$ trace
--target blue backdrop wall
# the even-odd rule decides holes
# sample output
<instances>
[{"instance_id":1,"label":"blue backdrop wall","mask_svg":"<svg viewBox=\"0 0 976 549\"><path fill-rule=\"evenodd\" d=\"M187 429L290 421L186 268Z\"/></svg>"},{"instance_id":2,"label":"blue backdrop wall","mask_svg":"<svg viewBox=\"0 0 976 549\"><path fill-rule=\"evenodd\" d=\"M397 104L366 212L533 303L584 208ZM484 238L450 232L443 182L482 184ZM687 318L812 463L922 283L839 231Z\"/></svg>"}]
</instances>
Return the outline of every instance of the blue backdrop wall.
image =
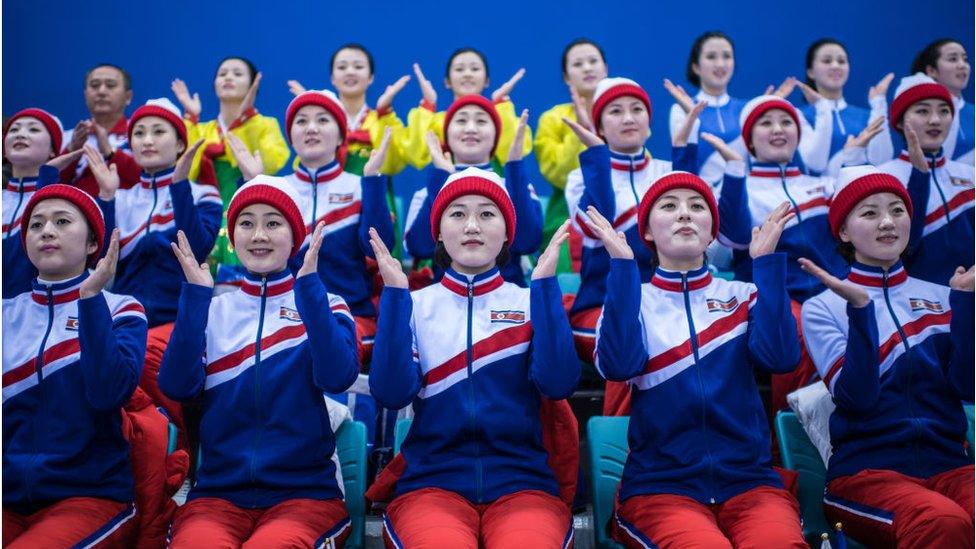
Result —
<instances>
[{"instance_id":1,"label":"blue backdrop wall","mask_svg":"<svg viewBox=\"0 0 976 549\"><path fill-rule=\"evenodd\" d=\"M650 92L654 108L650 148L656 157L669 155L667 115L672 100L660 83L665 76L684 85L684 67L693 37L708 29L722 29L736 40L736 68L729 92L742 98L755 95L789 75L804 76L804 54L810 41L830 35L847 44L853 69L845 93L849 102L866 105L866 90L888 71L904 76L915 53L931 40L944 36L955 37L973 55L974 4L958 0L873 2L825 0L799 2L703 0L692 2L632 2L581 0L550 2L503 0L476 3L419 1L407 2L352 2L236 0L232 2L156 2L55 0L43 2L3 2L2 107L5 116L27 106L40 106L57 113L68 128L87 115L81 90L85 69L99 62L111 62L129 69L134 81L134 105L169 93L170 80L178 76L202 96L204 120L216 116L217 106L211 83L218 59L233 53L251 58L265 75L256 105L261 112L282 118L290 96L285 81L294 77L310 88L328 86L328 57L338 44L358 40L372 50L376 61L376 78L367 95L371 105L387 84L410 72L411 62L419 62L429 78L439 85L449 53L463 44L479 48L488 55L492 90L522 66L528 73L511 94L518 108L529 108L532 126L545 109L569 99L560 72L560 52L570 39L587 36L604 45L611 74L634 78ZM393 103L402 119L420 100L420 91L413 80ZM410 169L396 180L401 193L421 184L421 177ZM441 87L439 108L446 108L450 93ZM973 101L973 84L964 92L968 101ZM798 91L790 99L799 104L803 100Z\"/></svg>"}]
</instances>

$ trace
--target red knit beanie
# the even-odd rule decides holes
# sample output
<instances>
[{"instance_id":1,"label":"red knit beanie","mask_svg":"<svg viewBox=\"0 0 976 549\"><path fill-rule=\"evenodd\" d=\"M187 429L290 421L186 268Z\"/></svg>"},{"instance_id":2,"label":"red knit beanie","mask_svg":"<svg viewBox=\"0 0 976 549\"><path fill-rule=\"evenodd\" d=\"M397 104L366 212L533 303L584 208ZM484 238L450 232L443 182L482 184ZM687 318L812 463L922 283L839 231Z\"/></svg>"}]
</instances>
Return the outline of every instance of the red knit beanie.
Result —
<instances>
[{"instance_id":1,"label":"red knit beanie","mask_svg":"<svg viewBox=\"0 0 976 549\"><path fill-rule=\"evenodd\" d=\"M25 208L20 223L21 241L26 250L26 236L32 211L40 202L50 199L64 199L78 208L87 221L90 230L94 233L97 246L95 251L88 256L88 266L94 265L101 255L105 239L105 223L102 212L94 198L87 193L74 186L59 183L47 185L32 195Z\"/></svg>"},{"instance_id":2,"label":"red knit beanie","mask_svg":"<svg viewBox=\"0 0 976 549\"><path fill-rule=\"evenodd\" d=\"M799 116L795 108L789 101L774 95L764 95L755 98L746 103L740 115L740 120L741 134L747 150L751 151L752 146L751 137L751 132L755 124L763 114L771 110L778 109L785 111L793 120L797 128L797 140L799 141L801 130Z\"/></svg>"},{"instance_id":3,"label":"red knit beanie","mask_svg":"<svg viewBox=\"0 0 976 549\"><path fill-rule=\"evenodd\" d=\"M245 208L253 204L265 204L273 207L278 210L285 219L292 231L293 245L290 257L294 257L302 246L307 235L307 230L301 213L299 209L295 192L286 178L271 176L262 174L249 181L235 192L227 210L227 227L231 244L236 247L235 237L236 219Z\"/></svg>"},{"instance_id":4,"label":"red knit beanie","mask_svg":"<svg viewBox=\"0 0 976 549\"><path fill-rule=\"evenodd\" d=\"M946 87L938 83L930 77L922 73L917 73L910 76L902 78L897 89L889 110L889 124L894 128L901 122L904 114L911 105L927 99L939 99L946 102L954 116L955 108L951 94Z\"/></svg>"},{"instance_id":5,"label":"red knit beanie","mask_svg":"<svg viewBox=\"0 0 976 549\"><path fill-rule=\"evenodd\" d=\"M458 98L450 105L446 112L443 125L444 143L444 147L446 151L450 152L447 136L447 130L453 117L462 108L469 105L474 105L479 107L489 114L495 129L494 142L490 152L490 156L494 156L499 141L502 128L500 117L492 101L480 95L471 94L463 96Z\"/></svg>"},{"instance_id":6,"label":"red knit beanie","mask_svg":"<svg viewBox=\"0 0 976 549\"><path fill-rule=\"evenodd\" d=\"M648 111L648 117L650 123L652 112L651 102L645 90L633 80L619 77L609 78L601 79L594 92L593 103L591 111L592 122L598 134L602 135L600 120L603 111L608 104L619 97L628 96L634 97L642 101Z\"/></svg>"},{"instance_id":7,"label":"red knit beanie","mask_svg":"<svg viewBox=\"0 0 976 549\"><path fill-rule=\"evenodd\" d=\"M839 231L849 214L859 202L871 195L886 192L894 194L903 200L910 218L913 210L912 201L905 186L895 177L879 170L875 167L866 165L841 168L836 185L839 190L835 192L828 211L828 219L831 232L834 237L839 239Z\"/></svg>"},{"instance_id":8,"label":"red knit beanie","mask_svg":"<svg viewBox=\"0 0 976 549\"><path fill-rule=\"evenodd\" d=\"M638 207L637 218L638 231L642 240L648 245L653 247L653 242L645 237L650 210L659 197L671 190L682 188L698 192L705 199L712 217L711 237L717 238L719 227L719 219L717 203L712 190L708 183L696 175L685 171L673 171L663 175L653 182L641 200Z\"/></svg>"},{"instance_id":9,"label":"red knit beanie","mask_svg":"<svg viewBox=\"0 0 976 549\"><path fill-rule=\"evenodd\" d=\"M174 128L179 138L185 146L188 146L187 139L187 130L185 124L182 119L179 109L167 98L161 98L148 100L146 104L138 108L132 115L128 123L128 139L131 145L133 131L138 120L144 117L151 116L156 116L162 118L171 124Z\"/></svg>"},{"instance_id":10,"label":"red knit beanie","mask_svg":"<svg viewBox=\"0 0 976 549\"><path fill-rule=\"evenodd\" d=\"M513 243L516 226L516 219L514 206L505 186L505 182L494 172L473 167L469 167L464 170L450 175L436 196L432 205L430 222L433 240L437 241L440 234L440 225L441 217L445 209L457 198L466 195L474 194L483 196L493 201L501 211L504 220L506 224L506 233L509 244Z\"/></svg>"},{"instance_id":11,"label":"red knit beanie","mask_svg":"<svg viewBox=\"0 0 976 549\"><path fill-rule=\"evenodd\" d=\"M348 130L348 124L344 108L334 93L328 90L311 90L302 93L295 97L289 104L286 110L286 127L285 136L291 144L290 132L297 112L303 107L310 105L318 105L325 109L333 116L340 130L339 143L343 142Z\"/></svg>"},{"instance_id":12,"label":"red knit beanie","mask_svg":"<svg viewBox=\"0 0 976 549\"><path fill-rule=\"evenodd\" d=\"M52 149L55 156L60 155L63 138L63 128L59 119L51 113L39 108L27 108L16 113L11 117L7 121L3 128L3 135L4 143L10 127L14 121L21 118L28 117L32 117L40 121L49 133Z\"/></svg>"}]
</instances>

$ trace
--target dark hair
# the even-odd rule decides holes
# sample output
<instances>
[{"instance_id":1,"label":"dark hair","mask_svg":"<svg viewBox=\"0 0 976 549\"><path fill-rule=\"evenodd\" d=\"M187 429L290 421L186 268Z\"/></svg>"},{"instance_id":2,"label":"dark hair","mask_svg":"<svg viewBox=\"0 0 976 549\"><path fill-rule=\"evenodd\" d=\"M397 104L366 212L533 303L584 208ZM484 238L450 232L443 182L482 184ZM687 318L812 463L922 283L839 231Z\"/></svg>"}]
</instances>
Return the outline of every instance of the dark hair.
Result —
<instances>
[{"instance_id":1,"label":"dark hair","mask_svg":"<svg viewBox=\"0 0 976 549\"><path fill-rule=\"evenodd\" d=\"M446 67L445 74L445 78L450 79L450 70L454 59L458 56L464 53L473 53L477 55L484 65L486 79L489 74L488 63L485 55L480 51L471 47L463 47L457 49L449 56Z\"/></svg>"},{"instance_id":2,"label":"dark hair","mask_svg":"<svg viewBox=\"0 0 976 549\"><path fill-rule=\"evenodd\" d=\"M84 86L87 87L88 80L93 71L99 68L108 67L116 70L121 73L123 82L124 89L127 91L131 91L131 76L127 71L119 66L109 63L101 63L94 66L87 71L86 72L84 78Z\"/></svg>"},{"instance_id":3,"label":"dark hair","mask_svg":"<svg viewBox=\"0 0 976 549\"><path fill-rule=\"evenodd\" d=\"M693 66L697 65L704 43L708 40L714 38L718 38L726 40L732 48L734 57L735 46L731 38L723 32L717 31L708 31L697 37L693 43L686 66L686 80L696 87L701 87L700 76L694 73Z\"/></svg>"},{"instance_id":4,"label":"dark hair","mask_svg":"<svg viewBox=\"0 0 976 549\"><path fill-rule=\"evenodd\" d=\"M243 62L247 67L249 71L249 84L252 84L256 76L258 71L256 67L249 59L239 56L227 56L221 60L218 64L217 69L215 73L215 79L217 73L219 73L220 68L226 61L231 60L238 60Z\"/></svg>"},{"instance_id":5,"label":"dark hair","mask_svg":"<svg viewBox=\"0 0 976 549\"><path fill-rule=\"evenodd\" d=\"M371 54L362 44L356 43L347 43L338 47L333 53L330 60L330 74L334 69L335 61L339 52L345 49L350 49L362 52L366 56L369 69L369 73L372 77L375 69L373 56Z\"/></svg>"},{"instance_id":6,"label":"dark hair","mask_svg":"<svg viewBox=\"0 0 976 549\"><path fill-rule=\"evenodd\" d=\"M962 44L959 40L948 38L941 38L930 43L922 50L917 54L912 63L910 71L911 75L918 72L926 73L926 67L937 68L937 63L940 56L940 51L943 46L952 43Z\"/></svg>"},{"instance_id":7,"label":"dark hair","mask_svg":"<svg viewBox=\"0 0 976 549\"><path fill-rule=\"evenodd\" d=\"M806 54L806 69L809 70L814 64L816 54L819 49L826 45L833 44L843 48L845 55L849 55L846 46L838 40L829 37L819 39L812 43L808 48ZM807 85L814 88L816 87L814 80L808 75L807 75L805 79Z\"/></svg>"},{"instance_id":8,"label":"dark hair","mask_svg":"<svg viewBox=\"0 0 976 549\"><path fill-rule=\"evenodd\" d=\"M434 252L433 263L442 269L447 269L452 265L452 260L445 247L442 241L438 241ZM503 267L511 260L510 248L508 242L505 242L495 259L495 265L499 268Z\"/></svg>"},{"instance_id":9,"label":"dark hair","mask_svg":"<svg viewBox=\"0 0 976 549\"><path fill-rule=\"evenodd\" d=\"M567 68L567 58L570 50L579 45L590 45L597 49L600 55L602 61L606 64L606 58L605 53L601 46L594 41L583 37L575 39L566 45L562 53L561 60L561 64L562 74L565 75Z\"/></svg>"}]
</instances>

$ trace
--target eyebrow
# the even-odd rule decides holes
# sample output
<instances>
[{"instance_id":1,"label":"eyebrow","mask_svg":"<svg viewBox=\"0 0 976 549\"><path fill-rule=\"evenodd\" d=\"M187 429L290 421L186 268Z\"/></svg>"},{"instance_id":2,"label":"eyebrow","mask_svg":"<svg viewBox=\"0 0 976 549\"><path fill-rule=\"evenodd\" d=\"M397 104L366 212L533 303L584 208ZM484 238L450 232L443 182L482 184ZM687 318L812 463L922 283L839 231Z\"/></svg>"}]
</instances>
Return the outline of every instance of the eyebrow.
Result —
<instances>
[{"instance_id":1,"label":"eyebrow","mask_svg":"<svg viewBox=\"0 0 976 549\"><path fill-rule=\"evenodd\" d=\"M73 216L72 212L68 210L56 210L48 215L55 216L62 215ZM44 217L43 213L38 213L32 214L30 219L32 219L40 217Z\"/></svg>"}]
</instances>

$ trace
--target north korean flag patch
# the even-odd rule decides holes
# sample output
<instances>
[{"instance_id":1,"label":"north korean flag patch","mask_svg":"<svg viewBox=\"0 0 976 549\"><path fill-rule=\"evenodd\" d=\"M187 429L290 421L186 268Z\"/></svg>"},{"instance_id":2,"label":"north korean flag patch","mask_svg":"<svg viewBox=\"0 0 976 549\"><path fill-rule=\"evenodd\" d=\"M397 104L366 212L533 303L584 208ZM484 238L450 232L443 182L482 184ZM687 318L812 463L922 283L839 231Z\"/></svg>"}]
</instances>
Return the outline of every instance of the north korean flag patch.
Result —
<instances>
[{"instance_id":1,"label":"north korean flag patch","mask_svg":"<svg viewBox=\"0 0 976 549\"><path fill-rule=\"evenodd\" d=\"M292 309L285 307L280 307L279 318L299 323L303 322L297 310Z\"/></svg>"},{"instance_id":2,"label":"north korean flag patch","mask_svg":"<svg viewBox=\"0 0 976 549\"><path fill-rule=\"evenodd\" d=\"M331 204L345 204L353 202L354 197L354 193L329 193L328 198L328 202Z\"/></svg>"},{"instance_id":3,"label":"north korean flag patch","mask_svg":"<svg viewBox=\"0 0 976 549\"><path fill-rule=\"evenodd\" d=\"M71 331L78 331L79 327L79 321L77 317L68 317L65 325L65 329Z\"/></svg>"},{"instance_id":4,"label":"north korean flag patch","mask_svg":"<svg viewBox=\"0 0 976 549\"><path fill-rule=\"evenodd\" d=\"M942 313L944 309L941 303L937 301L933 302L922 298L909 298L909 304L913 312L922 311L926 310L937 313Z\"/></svg>"},{"instance_id":5,"label":"north korean flag patch","mask_svg":"<svg viewBox=\"0 0 976 549\"><path fill-rule=\"evenodd\" d=\"M491 323L497 323L520 324L524 323L526 320L525 312L520 310L490 310L490 319Z\"/></svg>"},{"instance_id":6,"label":"north korean flag patch","mask_svg":"<svg viewBox=\"0 0 976 549\"><path fill-rule=\"evenodd\" d=\"M717 299L706 299L706 306L709 313L718 312L725 313L729 313L735 310L739 305L738 299L734 296L725 302Z\"/></svg>"}]
</instances>

